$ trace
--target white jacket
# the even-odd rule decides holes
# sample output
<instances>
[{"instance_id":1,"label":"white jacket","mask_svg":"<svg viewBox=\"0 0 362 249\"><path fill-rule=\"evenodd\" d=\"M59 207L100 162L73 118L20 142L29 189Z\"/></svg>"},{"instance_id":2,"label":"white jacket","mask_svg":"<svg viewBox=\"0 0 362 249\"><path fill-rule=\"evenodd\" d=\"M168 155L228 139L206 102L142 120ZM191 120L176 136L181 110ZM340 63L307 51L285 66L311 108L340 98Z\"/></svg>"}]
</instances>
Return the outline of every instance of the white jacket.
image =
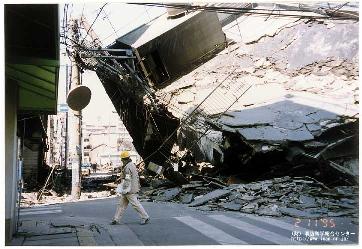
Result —
<instances>
[{"instance_id":1,"label":"white jacket","mask_svg":"<svg viewBox=\"0 0 362 249\"><path fill-rule=\"evenodd\" d=\"M133 194L138 193L140 189L140 185L138 173L137 169L135 165L132 161L129 161L123 168L121 174L121 182L123 182L123 193L126 194Z\"/></svg>"}]
</instances>

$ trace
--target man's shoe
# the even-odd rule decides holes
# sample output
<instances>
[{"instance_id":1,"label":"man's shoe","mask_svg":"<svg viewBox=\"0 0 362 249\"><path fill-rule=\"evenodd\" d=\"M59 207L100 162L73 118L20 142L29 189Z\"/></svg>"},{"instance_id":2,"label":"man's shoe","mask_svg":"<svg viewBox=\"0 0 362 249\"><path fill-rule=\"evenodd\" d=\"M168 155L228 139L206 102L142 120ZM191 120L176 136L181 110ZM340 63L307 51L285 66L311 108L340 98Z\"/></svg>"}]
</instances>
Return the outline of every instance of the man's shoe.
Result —
<instances>
[{"instance_id":1,"label":"man's shoe","mask_svg":"<svg viewBox=\"0 0 362 249\"><path fill-rule=\"evenodd\" d=\"M115 220L111 220L113 221L109 224L111 225L115 225L120 224Z\"/></svg>"},{"instance_id":2,"label":"man's shoe","mask_svg":"<svg viewBox=\"0 0 362 249\"><path fill-rule=\"evenodd\" d=\"M142 219L140 224L143 225L144 225L148 223L149 223L150 218L145 218L147 219Z\"/></svg>"}]
</instances>

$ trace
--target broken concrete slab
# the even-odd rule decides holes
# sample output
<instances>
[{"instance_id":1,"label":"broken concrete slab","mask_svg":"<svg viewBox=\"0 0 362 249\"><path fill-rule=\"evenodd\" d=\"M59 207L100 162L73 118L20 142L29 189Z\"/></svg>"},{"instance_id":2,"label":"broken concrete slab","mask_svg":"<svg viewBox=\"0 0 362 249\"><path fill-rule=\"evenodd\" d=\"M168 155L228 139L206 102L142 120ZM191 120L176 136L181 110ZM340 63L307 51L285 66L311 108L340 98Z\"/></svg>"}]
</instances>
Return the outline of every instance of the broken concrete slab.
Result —
<instances>
[{"instance_id":1,"label":"broken concrete slab","mask_svg":"<svg viewBox=\"0 0 362 249\"><path fill-rule=\"evenodd\" d=\"M229 202L220 204L220 206L224 208L225 209L235 211L239 211L241 209L242 205L240 204L238 204L232 201L233 202Z\"/></svg>"},{"instance_id":2,"label":"broken concrete slab","mask_svg":"<svg viewBox=\"0 0 362 249\"><path fill-rule=\"evenodd\" d=\"M237 198L239 199L235 199L234 201L235 203L244 205L248 202L244 200Z\"/></svg>"},{"instance_id":3,"label":"broken concrete slab","mask_svg":"<svg viewBox=\"0 0 362 249\"><path fill-rule=\"evenodd\" d=\"M300 195L299 200L300 203L303 204L313 204L314 206L315 202L315 198L303 195Z\"/></svg>"},{"instance_id":4,"label":"broken concrete slab","mask_svg":"<svg viewBox=\"0 0 362 249\"><path fill-rule=\"evenodd\" d=\"M275 141L282 141L286 139L285 135L284 130L277 128L276 128L269 126L264 126L266 127L252 128L241 128L237 129L238 133L243 136L246 140L251 140L260 141L264 140Z\"/></svg>"},{"instance_id":5,"label":"broken concrete slab","mask_svg":"<svg viewBox=\"0 0 362 249\"><path fill-rule=\"evenodd\" d=\"M341 201L348 204L356 204L357 203L356 200L344 198L341 198L340 201Z\"/></svg>"},{"instance_id":6,"label":"broken concrete slab","mask_svg":"<svg viewBox=\"0 0 362 249\"><path fill-rule=\"evenodd\" d=\"M211 207L207 206L200 206L196 208L197 210L204 211L212 211L213 209Z\"/></svg>"},{"instance_id":7,"label":"broken concrete slab","mask_svg":"<svg viewBox=\"0 0 362 249\"><path fill-rule=\"evenodd\" d=\"M244 201L252 201L257 199L261 197L256 196L244 195L243 195L238 198Z\"/></svg>"},{"instance_id":8,"label":"broken concrete slab","mask_svg":"<svg viewBox=\"0 0 362 249\"><path fill-rule=\"evenodd\" d=\"M155 189L162 187L167 187L174 186L174 183L166 179L159 179L155 178L157 179L152 179L150 183L150 186Z\"/></svg>"},{"instance_id":9,"label":"broken concrete slab","mask_svg":"<svg viewBox=\"0 0 362 249\"><path fill-rule=\"evenodd\" d=\"M306 124L307 129L311 132L314 132L319 131L323 128L318 124L314 124L314 123L312 124Z\"/></svg>"},{"instance_id":10,"label":"broken concrete slab","mask_svg":"<svg viewBox=\"0 0 362 249\"><path fill-rule=\"evenodd\" d=\"M193 189L198 187L202 187L204 185L201 183L194 183L192 184L186 184L181 186L183 190Z\"/></svg>"},{"instance_id":11,"label":"broken concrete slab","mask_svg":"<svg viewBox=\"0 0 362 249\"><path fill-rule=\"evenodd\" d=\"M245 186L247 187L251 190L253 191L257 191L261 190L262 186L260 183L253 183L255 184L250 184Z\"/></svg>"},{"instance_id":12,"label":"broken concrete slab","mask_svg":"<svg viewBox=\"0 0 362 249\"><path fill-rule=\"evenodd\" d=\"M280 183L285 182L291 180L291 177L287 176L279 178L275 178L271 181L275 184L276 183Z\"/></svg>"},{"instance_id":13,"label":"broken concrete slab","mask_svg":"<svg viewBox=\"0 0 362 249\"><path fill-rule=\"evenodd\" d=\"M208 201L212 201L229 195L231 191L229 190L217 189L219 190L215 190L205 195L200 198L194 200L189 206L193 207L195 206L199 206L204 204L208 202Z\"/></svg>"},{"instance_id":14,"label":"broken concrete slab","mask_svg":"<svg viewBox=\"0 0 362 249\"><path fill-rule=\"evenodd\" d=\"M356 211L354 210L347 210L349 211L333 212L328 212L328 217L335 217L346 216L356 213Z\"/></svg>"},{"instance_id":15,"label":"broken concrete slab","mask_svg":"<svg viewBox=\"0 0 362 249\"><path fill-rule=\"evenodd\" d=\"M252 202L252 203L247 204L242 207L243 210L252 209L254 210L258 208L259 206L260 205L256 202Z\"/></svg>"},{"instance_id":16,"label":"broken concrete slab","mask_svg":"<svg viewBox=\"0 0 362 249\"><path fill-rule=\"evenodd\" d=\"M232 192L228 198L229 201L235 201L233 200L238 199L242 196L241 193L237 192Z\"/></svg>"},{"instance_id":17,"label":"broken concrete slab","mask_svg":"<svg viewBox=\"0 0 362 249\"><path fill-rule=\"evenodd\" d=\"M322 148L328 145L326 144L328 143L324 143L317 141L312 141L304 143L304 147L309 148ZM308 128L308 125L307 126Z\"/></svg>"},{"instance_id":18,"label":"broken concrete slab","mask_svg":"<svg viewBox=\"0 0 362 249\"><path fill-rule=\"evenodd\" d=\"M303 211L293 208L284 207L280 207L279 209L281 213L292 217L301 218L319 218L320 216L321 215L310 213L312 212Z\"/></svg>"},{"instance_id":19,"label":"broken concrete slab","mask_svg":"<svg viewBox=\"0 0 362 249\"><path fill-rule=\"evenodd\" d=\"M220 121L224 124L230 127L240 127L253 125L254 126L263 125L271 123L272 121L278 117L278 113L270 111L270 109L266 107L260 107L257 112L253 109L247 109L242 111L236 112L232 112L231 115L225 116L224 115Z\"/></svg>"},{"instance_id":20,"label":"broken concrete slab","mask_svg":"<svg viewBox=\"0 0 362 249\"><path fill-rule=\"evenodd\" d=\"M260 141L276 141L274 142L283 141L304 141L311 140L315 137L305 128L307 127L303 126L301 128L293 130L285 130L287 129L271 126L263 126L256 128L238 128L237 131L240 134L247 140Z\"/></svg>"},{"instance_id":21,"label":"broken concrete slab","mask_svg":"<svg viewBox=\"0 0 362 249\"><path fill-rule=\"evenodd\" d=\"M179 188L170 188L172 189L161 190L158 194L158 195L153 198L154 200L159 201L169 201L176 197L181 191L181 189Z\"/></svg>"},{"instance_id":22,"label":"broken concrete slab","mask_svg":"<svg viewBox=\"0 0 362 249\"><path fill-rule=\"evenodd\" d=\"M255 213L259 215L272 216L278 217L282 216L281 212L279 211L279 207L277 205L273 204L271 205L265 206L261 206L260 208L255 211Z\"/></svg>"},{"instance_id":23,"label":"broken concrete slab","mask_svg":"<svg viewBox=\"0 0 362 249\"><path fill-rule=\"evenodd\" d=\"M179 198L181 203L186 204L188 204L192 202L193 198L193 194L180 194Z\"/></svg>"}]
</instances>

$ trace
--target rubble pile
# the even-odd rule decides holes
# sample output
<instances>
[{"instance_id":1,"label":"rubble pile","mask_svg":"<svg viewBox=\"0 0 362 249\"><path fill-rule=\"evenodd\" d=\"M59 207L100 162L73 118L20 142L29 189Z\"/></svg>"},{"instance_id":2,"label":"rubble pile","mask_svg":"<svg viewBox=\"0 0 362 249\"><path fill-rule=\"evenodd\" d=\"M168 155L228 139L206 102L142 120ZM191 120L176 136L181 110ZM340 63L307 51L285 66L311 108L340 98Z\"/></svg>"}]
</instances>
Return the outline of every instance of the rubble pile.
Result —
<instances>
[{"instance_id":1,"label":"rubble pile","mask_svg":"<svg viewBox=\"0 0 362 249\"><path fill-rule=\"evenodd\" d=\"M97 191L101 190L105 190L107 188L103 185L109 183L110 183L115 181L117 177L116 175L104 175L96 177L95 178L92 174L91 176L86 178L82 179L82 188L86 189L88 191L93 191L97 190Z\"/></svg>"},{"instance_id":2,"label":"rubble pile","mask_svg":"<svg viewBox=\"0 0 362 249\"><path fill-rule=\"evenodd\" d=\"M177 187L170 188L162 187L143 192L141 199L149 201L169 201L182 203L204 211L222 210L269 216L288 216L302 218L314 218L346 216L356 218L358 217L358 186L341 186L330 188L310 177L292 177L287 176L285 177L243 184L234 184L221 188L215 189L215 185L201 181L192 181L188 184Z\"/></svg>"},{"instance_id":3,"label":"rubble pile","mask_svg":"<svg viewBox=\"0 0 362 249\"><path fill-rule=\"evenodd\" d=\"M115 193L112 193L112 191L106 190L102 191L96 191L88 192L90 191L84 192L86 191L82 192L79 200L75 200L70 194L64 194L60 196L53 191L46 192L39 201L37 198L38 193L36 192L32 192L22 193L21 202L21 208L30 207L45 204L49 205L50 204L55 204L75 201L79 201L93 199L113 197Z\"/></svg>"}]
</instances>

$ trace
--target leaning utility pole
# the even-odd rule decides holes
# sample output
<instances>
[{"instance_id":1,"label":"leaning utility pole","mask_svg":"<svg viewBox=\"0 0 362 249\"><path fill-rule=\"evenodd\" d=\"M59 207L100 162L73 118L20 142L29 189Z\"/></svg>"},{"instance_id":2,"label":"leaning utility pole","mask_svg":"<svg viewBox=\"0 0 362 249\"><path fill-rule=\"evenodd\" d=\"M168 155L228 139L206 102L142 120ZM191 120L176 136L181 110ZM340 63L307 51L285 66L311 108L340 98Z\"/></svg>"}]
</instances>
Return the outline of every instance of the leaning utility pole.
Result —
<instances>
[{"instance_id":1,"label":"leaning utility pole","mask_svg":"<svg viewBox=\"0 0 362 249\"><path fill-rule=\"evenodd\" d=\"M74 125L73 129L76 133L74 140L75 152L72 156L72 185L71 194L74 199L80 199L81 191L81 168L82 158L81 137L81 133L82 111L80 110L72 110L76 121L72 123ZM77 50L75 48L79 40L79 34L78 21L75 19L71 21L71 32L73 51L72 49L71 62L72 67L71 70L71 89L75 89L76 87L80 85L80 71L75 59Z\"/></svg>"}]
</instances>

